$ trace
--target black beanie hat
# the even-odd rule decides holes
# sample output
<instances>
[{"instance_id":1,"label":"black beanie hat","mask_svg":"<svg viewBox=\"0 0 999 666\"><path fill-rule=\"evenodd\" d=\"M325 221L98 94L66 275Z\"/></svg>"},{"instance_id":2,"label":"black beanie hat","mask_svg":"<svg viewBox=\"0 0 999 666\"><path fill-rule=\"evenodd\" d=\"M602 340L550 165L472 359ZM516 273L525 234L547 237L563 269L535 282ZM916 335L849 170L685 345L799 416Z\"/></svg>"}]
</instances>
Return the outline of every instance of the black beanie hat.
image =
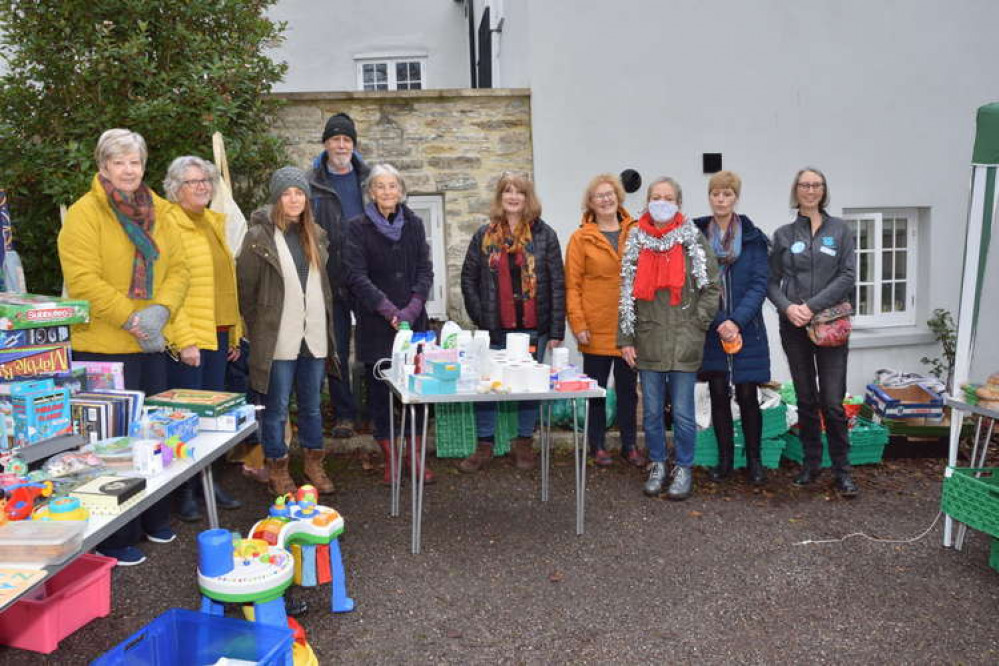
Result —
<instances>
[{"instance_id":1,"label":"black beanie hat","mask_svg":"<svg viewBox=\"0 0 999 666\"><path fill-rule=\"evenodd\" d=\"M350 138L356 145L357 139L357 135L354 123L350 116L345 113L337 113L329 118L326 124L321 141L324 142L331 137L339 135L344 135Z\"/></svg>"}]
</instances>

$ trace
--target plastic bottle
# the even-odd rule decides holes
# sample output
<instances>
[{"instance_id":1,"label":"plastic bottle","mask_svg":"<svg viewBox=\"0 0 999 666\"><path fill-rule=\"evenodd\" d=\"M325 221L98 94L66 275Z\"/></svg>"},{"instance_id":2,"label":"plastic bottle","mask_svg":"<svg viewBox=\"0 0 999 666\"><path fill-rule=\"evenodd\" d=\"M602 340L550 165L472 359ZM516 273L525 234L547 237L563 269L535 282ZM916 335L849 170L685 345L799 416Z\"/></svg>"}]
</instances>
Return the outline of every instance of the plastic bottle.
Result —
<instances>
[{"instance_id":1,"label":"plastic bottle","mask_svg":"<svg viewBox=\"0 0 999 666\"><path fill-rule=\"evenodd\" d=\"M443 326L441 330L441 347L444 349L454 349L458 348L458 340L459 336L462 331L461 327L456 323L449 320Z\"/></svg>"},{"instance_id":2,"label":"plastic bottle","mask_svg":"<svg viewBox=\"0 0 999 666\"><path fill-rule=\"evenodd\" d=\"M408 322L403 321L399 325L397 332L393 341L392 354L392 373L398 381L402 381L405 375L405 366L408 354L412 348L413 334Z\"/></svg>"},{"instance_id":3,"label":"plastic bottle","mask_svg":"<svg viewBox=\"0 0 999 666\"><path fill-rule=\"evenodd\" d=\"M414 360L414 374L424 374L425 370L424 355L424 344L422 342L416 345L416 350Z\"/></svg>"}]
</instances>

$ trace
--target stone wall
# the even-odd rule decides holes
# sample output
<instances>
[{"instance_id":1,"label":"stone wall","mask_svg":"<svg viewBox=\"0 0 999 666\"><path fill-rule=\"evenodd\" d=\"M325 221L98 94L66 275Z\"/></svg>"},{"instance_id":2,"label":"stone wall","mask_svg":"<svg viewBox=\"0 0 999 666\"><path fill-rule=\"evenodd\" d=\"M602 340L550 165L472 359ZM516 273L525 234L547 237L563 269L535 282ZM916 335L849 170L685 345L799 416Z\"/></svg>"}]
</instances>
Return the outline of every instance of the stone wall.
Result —
<instances>
[{"instance_id":1,"label":"stone wall","mask_svg":"<svg viewBox=\"0 0 999 666\"><path fill-rule=\"evenodd\" d=\"M529 90L441 90L382 92L291 93L276 95L287 102L275 123L275 131L288 141L289 152L297 166L308 167L321 149L320 139L327 117L338 112L347 112L354 120L358 129L357 149L368 163L389 162L401 171L411 194L443 194L444 203L449 318L469 325L460 293L460 269L471 235L486 219L498 175L507 170L533 173L533 161Z\"/></svg>"}]
</instances>

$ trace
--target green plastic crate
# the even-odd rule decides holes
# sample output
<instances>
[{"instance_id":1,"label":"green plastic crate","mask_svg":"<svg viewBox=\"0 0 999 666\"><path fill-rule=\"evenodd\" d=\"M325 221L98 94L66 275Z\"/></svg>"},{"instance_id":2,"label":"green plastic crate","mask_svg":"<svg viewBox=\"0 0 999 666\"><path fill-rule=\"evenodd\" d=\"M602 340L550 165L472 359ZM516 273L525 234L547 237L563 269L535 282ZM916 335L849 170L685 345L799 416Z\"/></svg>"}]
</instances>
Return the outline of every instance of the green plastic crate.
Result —
<instances>
[{"instance_id":1,"label":"green plastic crate","mask_svg":"<svg viewBox=\"0 0 999 666\"><path fill-rule=\"evenodd\" d=\"M699 431L694 463L696 466L713 467L718 464L717 442L712 434L709 438L700 436L704 431ZM761 461L766 468L774 469L778 467L785 444L782 437L761 440ZM734 449L734 468L739 469L744 468L747 463L747 458L744 444L736 443Z\"/></svg>"},{"instance_id":2,"label":"green plastic crate","mask_svg":"<svg viewBox=\"0 0 999 666\"><path fill-rule=\"evenodd\" d=\"M434 405L435 419L435 433L436 454L438 458L464 458L474 452L477 440L474 403L444 403ZM494 455L504 455L510 450L510 440L517 436L517 402L499 402L494 438Z\"/></svg>"},{"instance_id":3,"label":"green plastic crate","mask_svg":"<svg viewBox=\"0 0 999 666\"><path fill-rule=\"evenodd\" d=\"M854 428L849 431L850 447L848 458L851 465L877 464L881 462L889 437L887 428L858 417ZM804 462L804 452L802 443L798 435L793 432L786 433L783 437L785 441L784 457L799 463ZM823 450L822 467L831 467L831 461L828 451L828 443L825 433L822 433Z\"/></svg>"},{"instance_id":4,"label":"green plastic crate","mask_svg":"<svg viewBox=\"0 0 999 666\"><path fill-rule=\"evenodd\" d=\"M941 500L941 507L944 513L974 529L984 532L994 537L999 537L999 468L951 468L945 475ZM993 559L997 557L993 545Z\"/></svg>"}]
</instances>

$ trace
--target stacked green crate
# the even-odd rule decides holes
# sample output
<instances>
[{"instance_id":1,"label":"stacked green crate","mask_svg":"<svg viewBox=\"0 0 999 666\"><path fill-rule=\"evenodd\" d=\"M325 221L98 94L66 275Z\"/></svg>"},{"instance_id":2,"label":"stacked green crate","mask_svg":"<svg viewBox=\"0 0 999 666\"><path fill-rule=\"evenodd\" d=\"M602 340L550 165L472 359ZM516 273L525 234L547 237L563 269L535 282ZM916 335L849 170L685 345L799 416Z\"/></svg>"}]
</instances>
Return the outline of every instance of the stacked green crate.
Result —
<instances>
[{"instance_id":1,"label":"stacked green crate","mask_svg":"<svg viewBox=\"0 0 999 666\"><path fill-rule=\"evenodd\" d=\"M889 440L889 434L887 428L862 418L858 417L854 428L849 431L850 446L849 455L849 463L853 465L876 464L881 462L884 450ZM804 452L802 443L798 435L792 431L784 435L785 447L783 456L801 464L804 459ZM828 451L828 442L825 432L822 433L823 450L822 467L831 467L831 462Z\"/></svg>"},{"instance_id":2,"label":"stacked green crate","mask_svg":"<svg viewBox=\"0 0 999 666\"><path fill-rule=\"evenodd\" d=\"M442 403L434 405L436 440L436 455L440 458L465 458L474 451L477 440L474 405L470 403ZM511 402L499 402L494 437L494 454L503 455L509 451L510 440L517 436L517 403Z\"/></svg>"},{"instance_id":3,"label":"stacked green crate","mask_svg":"<svg viewBox=\"0 0 999 666\"><path fill-rule=\"evenodd\" d=\"M761 460L766 468L777 468L785 445L782 435L787 432L786 413L786 405L782 403L773 408L763 409L762 414L763 422L762 427ZM718 464L718 454L717 441L713 427L698 431L696 444L694 464L699 466L712 467ZM734 467L738 469L746 466L745 440L740 419L734 422Z\"/></svg>"}]
</instances>

